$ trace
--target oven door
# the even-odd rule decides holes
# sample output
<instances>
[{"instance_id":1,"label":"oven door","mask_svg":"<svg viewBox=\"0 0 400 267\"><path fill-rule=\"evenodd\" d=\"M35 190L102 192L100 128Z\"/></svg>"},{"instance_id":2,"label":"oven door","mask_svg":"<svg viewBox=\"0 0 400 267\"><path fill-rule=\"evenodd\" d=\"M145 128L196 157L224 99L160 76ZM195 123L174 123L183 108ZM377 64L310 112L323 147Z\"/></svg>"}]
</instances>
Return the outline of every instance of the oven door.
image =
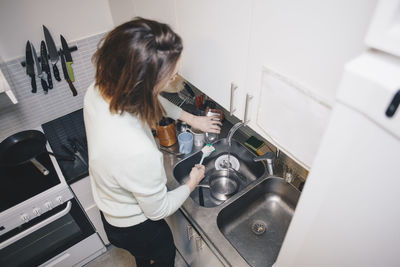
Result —
<instances>
[{"instance_id":1,"label":"oven door","mask_svg":"<svg viewBox=\"0 0 400 267\"><path fill-rule=\"evenodd\" d=\"M73 198L64 204L59 206L37 218L7 233L0 237L0 266L37 266L44 263L82 241L95 233L95 230L83 212L78 202ZM79 263L79 256L73 255L76 259L74 260ZM84 254L86 251L80 251Z\"/></svg>"}]
</instances>

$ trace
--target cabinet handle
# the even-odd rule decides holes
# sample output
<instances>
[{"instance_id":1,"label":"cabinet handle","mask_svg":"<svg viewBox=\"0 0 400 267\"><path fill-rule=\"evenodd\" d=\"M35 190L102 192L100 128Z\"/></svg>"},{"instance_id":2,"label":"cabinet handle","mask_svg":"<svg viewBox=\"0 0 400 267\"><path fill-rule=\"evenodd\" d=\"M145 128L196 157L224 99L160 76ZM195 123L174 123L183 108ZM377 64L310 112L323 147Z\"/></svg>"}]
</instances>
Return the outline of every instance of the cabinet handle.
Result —
<instances>
[{"instance_id":1,"label":"cabinet handle","mask_svg":"<svg viewBox=\"0 0 400 267\"><path fill-rule=\"evenodd\" d=\"M248 109L250 100L254 97L249 94L246 94L245 112L244 115L244 124L247 125L250 121L251 120L247 118L248 114Z\"/></svg>"},{"instance_id":2,"label":"cabinet handle","mask_svg":"<svg viewBox=\"0 0 400 267\"><path fill-rule=\"evenodd\" d=\"M202 236L197 236L196 239L196 247L198 251L201 251L203 249L204 245L203 241L201 237Z\"/></svg>"},{"instance_id":3,"label":"cabinet handle","mask_svg":"<svg viewBox=\"0 0 400 267\"><path fill-rule=\"evenodd\" d=\"M230 99L230 115L231 117L236 110L234 107L233 98L234 100L234 91L238 88L236 87L238 86L233 83L231 83Z\"/></svg>"},{"instance_id":4,"label":"cabinet handle","mask_svg":"<svg viewBox=\"0 0 400 267\"><path fill-rule=\"evenodd\" d=\"M187 235L188 240L192 240L191 239L194 235L193 231L193 227L191 225L187 225L187 230L186 228L187 234Z\"/></svg>"}]
</instances>

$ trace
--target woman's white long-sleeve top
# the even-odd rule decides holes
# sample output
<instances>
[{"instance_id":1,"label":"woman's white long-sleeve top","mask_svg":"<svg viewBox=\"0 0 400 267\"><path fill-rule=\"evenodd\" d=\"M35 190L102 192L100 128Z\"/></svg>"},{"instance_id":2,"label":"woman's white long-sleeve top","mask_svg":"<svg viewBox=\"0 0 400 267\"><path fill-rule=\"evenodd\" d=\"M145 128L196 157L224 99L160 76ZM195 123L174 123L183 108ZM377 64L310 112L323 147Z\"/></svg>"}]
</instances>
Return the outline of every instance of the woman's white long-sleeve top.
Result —
<instances>
[{"instance_id":1,"label":"woman's white long-sleeve top","mask_svg":"<svg viewBox=\"0 0 400 267\"><path fill-rule=\"evenodd\" d=\"M126 112L122 115L110 113L109 105L103 98L96 87L92 84L88 89L84 99L84 118L88 144L89 162L89 172L92 188L93 197L98 207L104 214L106 221L117 227L126 227L136 225L148 219L157 220L164 218L172 214L180 207L190 194L189 186L183 185L171 191L167 191L166 184L167 180L163 163L163 154L159 151L148 125L143 123L136 117ZM182 110L164 98L160 97L160 101L167 113L168 117L175 119L179 118Z\"/></svg>"}]
</instances>

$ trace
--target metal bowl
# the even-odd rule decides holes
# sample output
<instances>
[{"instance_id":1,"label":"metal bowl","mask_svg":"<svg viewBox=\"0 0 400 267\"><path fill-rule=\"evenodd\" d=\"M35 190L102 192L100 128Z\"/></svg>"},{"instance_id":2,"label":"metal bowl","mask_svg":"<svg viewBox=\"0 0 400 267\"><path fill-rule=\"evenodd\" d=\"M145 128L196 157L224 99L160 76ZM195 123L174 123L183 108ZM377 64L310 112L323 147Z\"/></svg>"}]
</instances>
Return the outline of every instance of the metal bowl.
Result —
<instances>
[{"instance_id":1,"label":"metal bowl","mask_svg":"<svg viewBox=\"0 0 400 267\"><path fill-rule=\"evenodd\" d=\"M219 200L226 200L236 193L238 192L239 186L238 178L237 174L233 172L228 172L230 171L226 170L217 170L211 173L209 177L209 185L204 185L200 184L198 186L210 189L210 192L213 197Z\"/></svg>"}]
</instances>

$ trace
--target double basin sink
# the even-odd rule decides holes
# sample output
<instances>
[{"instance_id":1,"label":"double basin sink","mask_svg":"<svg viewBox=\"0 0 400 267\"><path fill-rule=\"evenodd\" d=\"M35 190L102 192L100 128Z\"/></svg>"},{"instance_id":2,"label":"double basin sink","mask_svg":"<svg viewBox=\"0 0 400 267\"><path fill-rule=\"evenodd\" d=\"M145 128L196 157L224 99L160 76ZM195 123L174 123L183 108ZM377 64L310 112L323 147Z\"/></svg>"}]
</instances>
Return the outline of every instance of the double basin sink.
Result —
<instances>
[{"instance_id":1,"label":"double basin sink","mask_svg":"<svg viewBox=\"0 0 400 267\"><path fill-rule=\"evenodd\" d=\"M206 168L206 176L201 183L207 184L210 175L220 164L221 159L226 158L230 153L231 165L245 179L240 179L239 186L237 193L228 199L223 201L214 198L210 193L209 189L200 187L193 191L190 196L199 209L207 209L207 219L216 225L219 232L250 266L271 266L276 259L288 228L300 195L300 191L292 185L285 182L282 178L268 175L263 162L254 162L255 154L240 143L233 139L230 147L226 139L222 139L212 144L216 150L202 162ZM173 177L182 185L187 179L191 168L200 161L203 152L199 151L177 163L173 169ZM207 234L217 236L216 232Z\"/></svg>"}]
</instances>

